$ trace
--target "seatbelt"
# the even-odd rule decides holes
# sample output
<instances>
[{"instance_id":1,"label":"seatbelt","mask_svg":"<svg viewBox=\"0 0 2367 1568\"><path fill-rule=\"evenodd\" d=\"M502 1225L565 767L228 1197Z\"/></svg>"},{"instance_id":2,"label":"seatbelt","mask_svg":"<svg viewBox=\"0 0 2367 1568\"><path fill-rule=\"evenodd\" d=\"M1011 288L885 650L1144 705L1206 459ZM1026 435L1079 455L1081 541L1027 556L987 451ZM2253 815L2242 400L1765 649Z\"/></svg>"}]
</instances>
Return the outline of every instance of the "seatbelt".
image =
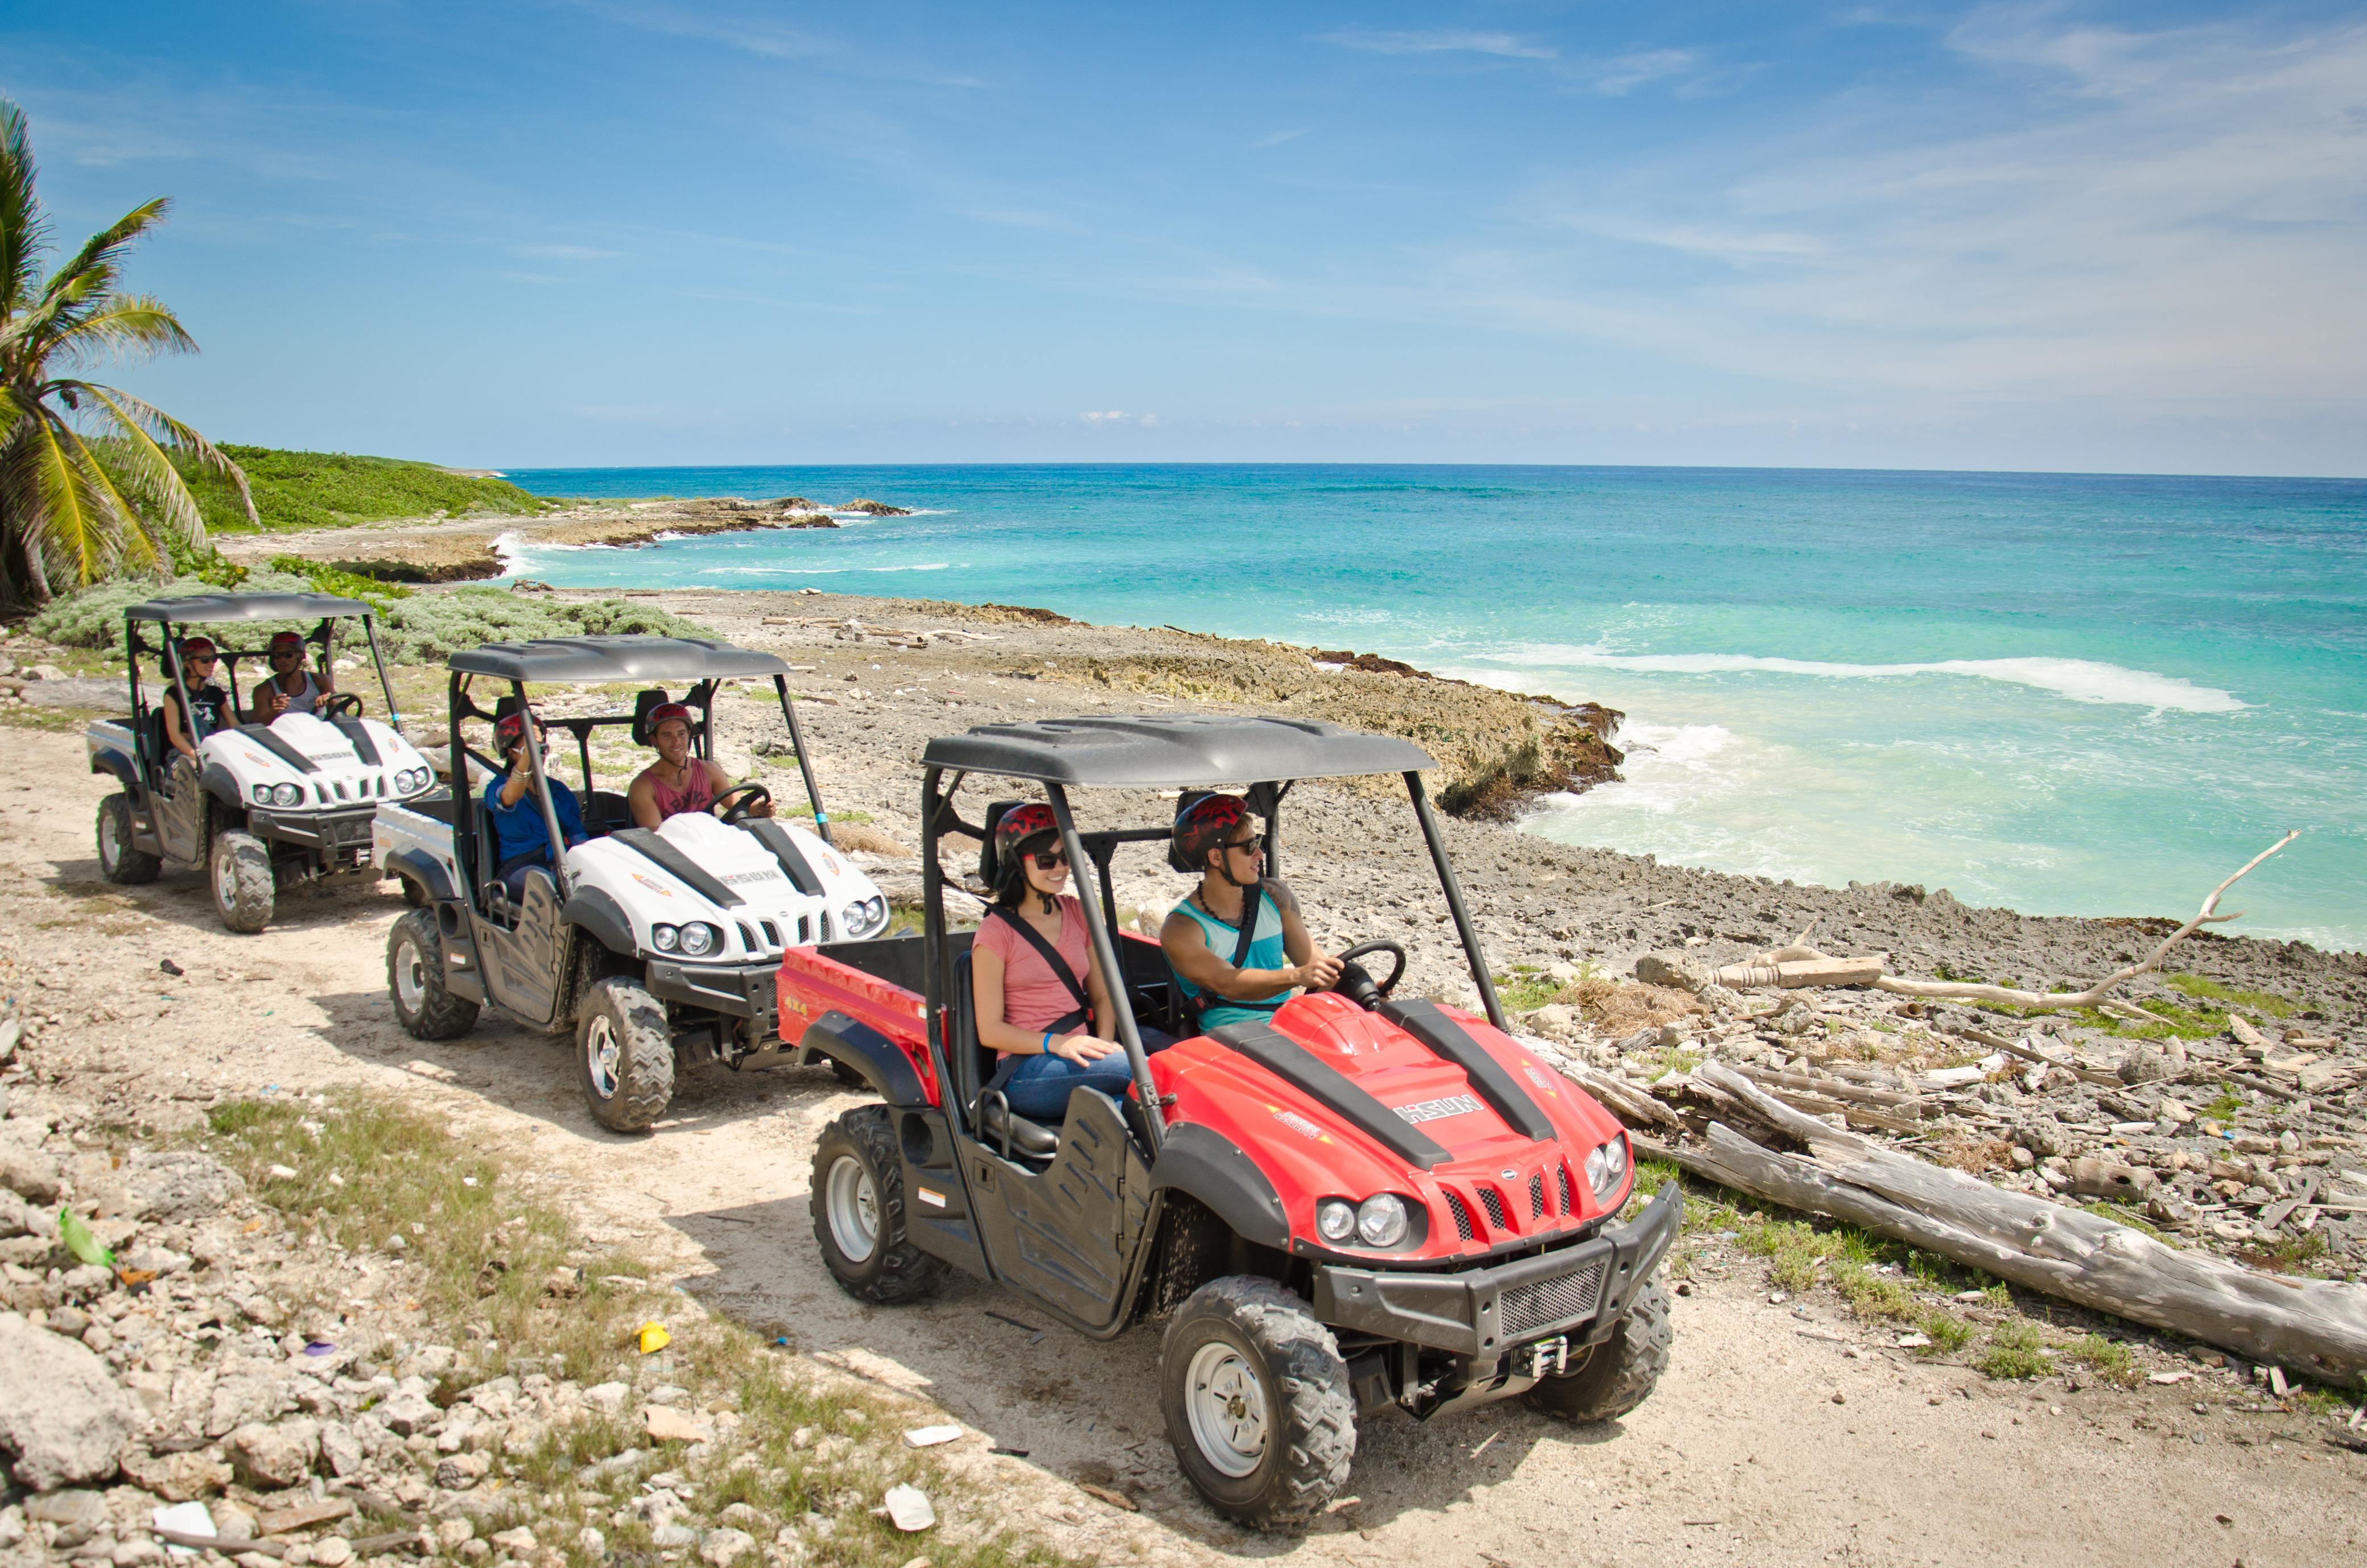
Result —
<instances>
[{"instance_id":1,"label":"seatbelt","mask_svg":"<svg viewBox=\"0 0 2367 1568\"><path fill-rule=\"evenodd\" d=\"M1231 966L1237 973L1244 966L1255 942L1255 932L1267 894L1264 882L1262 878L1252 889L1245 890L1243 919L1231 959ZM1185 998L1190 1002L1194 1027L1197 1028L1200 1017L1212 1006L1229 1005L1272 1011L1279 1008L1279 1002L1269 1008L1258 1003L1230 1001L1212 992L1204 992L1198 996Z\"/></svg>"},{"instance_id":2,"label":"seatbelt","mask_svg":"<svg viewBox=\"0 0 2367 1568\"><path fill-rule=\"evenodd\" d=\"M1077 1009L1051 1024L1048 1032L1058 1033L1070 1031L1088 1021L1091 1005L1088 994L1056 947L1014 910L997 904L990 908L989 917L1000 917L1022 937L1061 981L1078 1005Z\"/></svg>"}]
</instances>

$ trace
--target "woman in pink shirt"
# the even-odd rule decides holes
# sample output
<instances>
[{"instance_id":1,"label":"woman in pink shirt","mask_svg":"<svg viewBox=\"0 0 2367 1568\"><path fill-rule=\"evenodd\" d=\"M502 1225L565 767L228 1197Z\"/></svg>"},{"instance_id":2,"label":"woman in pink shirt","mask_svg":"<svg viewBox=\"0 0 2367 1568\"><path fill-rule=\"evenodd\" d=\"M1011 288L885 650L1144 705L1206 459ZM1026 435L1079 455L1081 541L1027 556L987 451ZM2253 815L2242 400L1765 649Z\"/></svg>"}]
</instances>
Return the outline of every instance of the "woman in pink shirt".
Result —
<instances>
[{"instance_id":1,"label":"woman in pink shirt","mask_svg":"<svg viewBox=\"0 0 2367 1568\"><path fill-rule=\"evenodd\" d=\"M1092 956L1084 914L1076 897L1065 893L1070 870L1049 807L1029 802L1008 810L995 826L998 895L970 947L977 1032L980 1043L1004 1055L990 1088L1002 1089L1014 1114L1051 1123L1064 1119L1070 1094L1082 1085L1122 1098L1132 1080L1127 1057L1115 1042L1116 1021L1105 976Z\"/></svg>"}]
</instances>

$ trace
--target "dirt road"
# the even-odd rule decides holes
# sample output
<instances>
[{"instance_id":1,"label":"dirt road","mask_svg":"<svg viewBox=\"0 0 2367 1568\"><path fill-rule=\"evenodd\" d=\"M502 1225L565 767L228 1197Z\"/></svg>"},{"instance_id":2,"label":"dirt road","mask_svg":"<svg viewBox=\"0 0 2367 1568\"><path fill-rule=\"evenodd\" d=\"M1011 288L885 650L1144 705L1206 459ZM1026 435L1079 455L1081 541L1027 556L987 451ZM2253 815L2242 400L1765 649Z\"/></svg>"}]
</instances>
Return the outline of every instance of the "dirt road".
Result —
<instances>
[{"instance_id":1,"label":"dirt road","mask_svg":"<svg viewBox=\"0 0 2367 1568\"><path fill-rule=\"evenodd\" d=\"M1140 1502L1158 1557L1421 1564L1433 1568L1593 1562L1907 1563L2329 1562L2358 1555L2367 1457L2321 1446L2294 1416L2235 1411L2250 1395L2208 1370L2174 1386L2067 1391L2060 1380L1993 1383L1965 1369L1918 1363L1828 1303L1773 1304L1758 1265L1695 1238L1671 1372L1642 1410L1604 1430L1571 1431L1513 1404L1430 1427L1384 1416L1364 1433L1349 1503L1302 1541L1236 1532L1197 1503L1173 1470L1152 1397L1156 1330L1139 1328L1108 1347L1034 1326L1023 1303L968 1282L918 1309L864 1308L836 1292L818 1262L806 1213L808 1161L815 1130L852 1100L820 1069L694 1076L654 1136L619 1139L588 1121L563 1043L493 1022L450 1045L422 1046L392 1026L384 996L382 942L401 900L374 886L291 896L277 926L258 939L221 931L194 875L124 891L98 880L90 828L104 782L85 775L75 739L15 730L0 770L0 951L14 964L10 984L71 1047L67 1080L38 1090L112 1102L124 1121L171 1121L216 1098L364 1083L447 1109L459 1128L564 1181L587 1229L640 1244L677 1269L686 1287L821 1359L926 1394L1047 1472L1118 1490ZM1088 1555L1143 1556L1145 1545L1104 1544L1107 1509L1082 1495L1040 1512L1047 1535Z\"/></svg>"}]
</instances>

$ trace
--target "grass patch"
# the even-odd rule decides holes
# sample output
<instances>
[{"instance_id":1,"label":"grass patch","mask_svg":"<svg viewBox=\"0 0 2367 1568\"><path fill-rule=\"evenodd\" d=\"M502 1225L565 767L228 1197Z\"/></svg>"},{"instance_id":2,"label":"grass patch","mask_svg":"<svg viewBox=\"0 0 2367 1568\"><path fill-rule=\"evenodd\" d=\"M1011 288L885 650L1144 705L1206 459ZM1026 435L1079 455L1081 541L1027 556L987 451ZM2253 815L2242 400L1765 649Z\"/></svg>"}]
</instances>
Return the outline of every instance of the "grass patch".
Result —
<instances>
[{"instance_id":1,"label":"grass patch","mask_svg":"<svg viewBox=\"0 0 2367 1568\"><path fill-rule=\"evenodd\" d=\"M2037 1325L2019 1319L2010 1319L1997 1325L1990 1333L1988 1346L1973 1363L1976 1369L1988 1378L2003 1381L2024 1380L2046 1375L2056 1369L2044 1332Z\"/></svg>"},{"instance_id":2,"label":"grass patch","mask_svg":"<svg viewBox=\"0 0 2367 1568\"><path fill-rule=\"evenodd\" d=\"M1918 1327L1931 1343L1920 1348L1919 1353L1929 1359L1960 1353L1971 1341L1973 1335L1972 1327L1954 1314L1935 1308L1926 1310L1918 1320Z\"/></svg>"},{"instance_id":3,"label":"grass patch","mask_svg":"<svg viewBox=\"0 0 2367 1568\"><path fill-rule=\"evenodd\" d=\"M333 527L377 520L435 516L529 514L552 510L561 503L535 496L506 480L454 474L428 463L373 457L296 451L247 446L226 446L222 448L245 473L263 532ZM192 462L179 465L196 498L210 533L255 533L227 480Z\"/></svg>"},{"instance_id":4,"label":"grass patch","mask_svg":"<svg viewBox=\"0 0 2367 1568\"><path fill-rule=\"evenodd\" d=\"M2106 1201L2092 1201L2079 1206L2084 1212L2131 1228L2168 1246L2179 1245L2174 1238L2132 1210L2123 1205Z\"/></svg>"},{"instance_id":5,"label":"grass patch","mask_svg":"<svg viewBox=\"0 0 2367 1568\"><path fill-rule=\"evenodd\" d=\"M2245 1107L2248 1101L2232 1085L2222 1084L2220 1092L2203 1111L2202 1115L2215 1120L2224 1121L2231 1118Z\"/></svg>"},{"instance_id":6,"label":"grass patch","mask_svg":"<svg viewBox=\"0 0 2367 1568\"><path fill-rule=\"evenodd\" d=\"M2088 1368L2101 1379L2125 1387L2134 1386L2141 1380L2142 1371L2134 1353L2124 1345L2094 1333L2090 1333L2061 1348L2062 1356Z\"/></svg>"},{"instance_id":7,"label":"grass patch","mask_svg":"<svg viewBox=\"0 0 2367 1568\"><path fill-rule=\"evenodd\" d=\"M1053 1568L1068 1560L1008 1534L994 1498L969 1495L934 1456L908 1450L895 1437L916 1415L871 1393L832 1389L754 1334L643 1285L648 1269L630 1255L583 1247L562 1212L432 1119L384 1096L344 1092L319 1101L233 1102L215 1108L201 1143L240 1169L257 1196L318 1245L401 1256L415 1271L413 1292L425 1321L405 1337L462 1348L463 1362L445 1378L437 1401L535 1357L538 1369L586 1384L611 1380L676 1382L718 1429L707 1453L650 1442L632 1416L583 1416L546 1429L533 1447L496 1456L489 1480L507 1500L479 1534L526 1522L569 1563L658 1561L648 1518L618 1514L637 1501L642 1472L665 1468L685 1476L692 1500L681 1524L730 1524L767 1543L785 1527L793 1532L792 1560L876 1568L909 1563L918 1544L940 1568ZM921 1486L937 1504L943 1523L920 1543L871 1514L886 1488L901 1481ZM645 1359L629 1347L636 1326L663 1314L674 1343ZM613 1473L590 1468L637 1447L660 1450ZM606 1558L586 1554L574 1542L586 1525L605 1532Z\"/></svg>"},{"instance_id":8,"label":"grass patch","mask_svg":"<svg viewBox=\"0 0 2367 1568\"><path fill-rule=\"evenodd\" d=\"M269 558L269 570L303 579L319 592L363 601L383 613L394 601L410 597L413 591L403 584L390 582L294 555L283 554Z\"/></svg>"},{"instance_id":9,"label":"grass patch","mask_svg":"<svg viewBox=\"0 0 2367 1568\"><path fill-rule=\"evenodd\" d=\"M2291 1018L2300 1010L2300 1003L2276 993L2237 988L2198 975L2182 974L2164 976L2169 987L2191 998L2250 1009L2278 1019Z\"/></svg>"},{"instance_id":10,"label":"grass patch","mask_svg":"<svg viewBox=\"0 0 2367 1568\"><path fill-rule=\"evenodd\" d=\"M2253 1267L2288 1274L2305 1275L2313 1273L2332 1256L2325 1235L2316 1230L2305 1232L2280 1231L2272 1240L2243 1249L2237 1255L2241 1260Z\"/></svg>"},{"instance_id":11,"label":"grass patch","mask_svg":"<svg viewBox=\"0 0 2367 1568\"><path fill-rule=\"evenodd\" d=\"M1540 973L1522 971L1512 975L1491 976L1500 999L1510 1012L1527 1012L1552 1003L1563 992L1563 985Z\"/></svg>"}]
</instances>

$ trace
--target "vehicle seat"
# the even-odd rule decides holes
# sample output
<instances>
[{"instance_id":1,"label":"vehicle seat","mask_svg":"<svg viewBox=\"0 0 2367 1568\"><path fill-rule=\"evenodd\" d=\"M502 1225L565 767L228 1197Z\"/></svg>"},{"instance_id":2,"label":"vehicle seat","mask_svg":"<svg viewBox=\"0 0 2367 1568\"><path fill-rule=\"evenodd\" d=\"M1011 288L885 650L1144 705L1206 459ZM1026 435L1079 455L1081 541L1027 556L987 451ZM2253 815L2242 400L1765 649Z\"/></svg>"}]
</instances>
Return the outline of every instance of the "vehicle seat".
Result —
<instances>
[{"instance_id":1,"label":"vehicle seat","mask_svg":"<svg viewBox=\"0 0 2367 1568\"><path fill-rule=\"evenodd\" d=\"M593 790L583 803L584 824L587 836L599 837L633 825L629 797L623 794L611 791Z\"/></svg>"},{"instance_id":2,"label":"vehicle seat","mask_svg":"<svg viewBox=\"0 0 2367 1568\"><path fill-rule=\"evenodd\" d=\"M663 689L651 688L636 694L632 721L629 729L630 737L635 744L646 747L653 744L648 723L650 713L672 700Z\"/></svg>"},{"instance_id":3,"label":"vehicle seat","mask_svg":"<svg viewBox=\"0 0 2367 1568\"><path fill-rule=\"evenodd\" d=\"M1014 799L990 802L984 812L978 873L980 883L989 889L998 887L1002 872L996 847L996 829L1003 815L1025 803Z\"/></svg>"},{"instance_id":4,"label":"vehicle seat","mask_svg":"<svg viewBox=\"0 0 2367 1568\"><path fill-rule=\"evenodd\" d=\"M954 961L953 1005L957 1058L963 1065L961 1088L965 1107L975 1112L979 1140L999 1150L1007 1147L1012 1156L1047 1161L1059 1149L1059 1131L1013 1112L1000 1092L985 1089L1000 1065L999 1054L980 1044L977 1036L974 996L971 980L971 954L966 948Z\"/></svg>"}]
</instances>

